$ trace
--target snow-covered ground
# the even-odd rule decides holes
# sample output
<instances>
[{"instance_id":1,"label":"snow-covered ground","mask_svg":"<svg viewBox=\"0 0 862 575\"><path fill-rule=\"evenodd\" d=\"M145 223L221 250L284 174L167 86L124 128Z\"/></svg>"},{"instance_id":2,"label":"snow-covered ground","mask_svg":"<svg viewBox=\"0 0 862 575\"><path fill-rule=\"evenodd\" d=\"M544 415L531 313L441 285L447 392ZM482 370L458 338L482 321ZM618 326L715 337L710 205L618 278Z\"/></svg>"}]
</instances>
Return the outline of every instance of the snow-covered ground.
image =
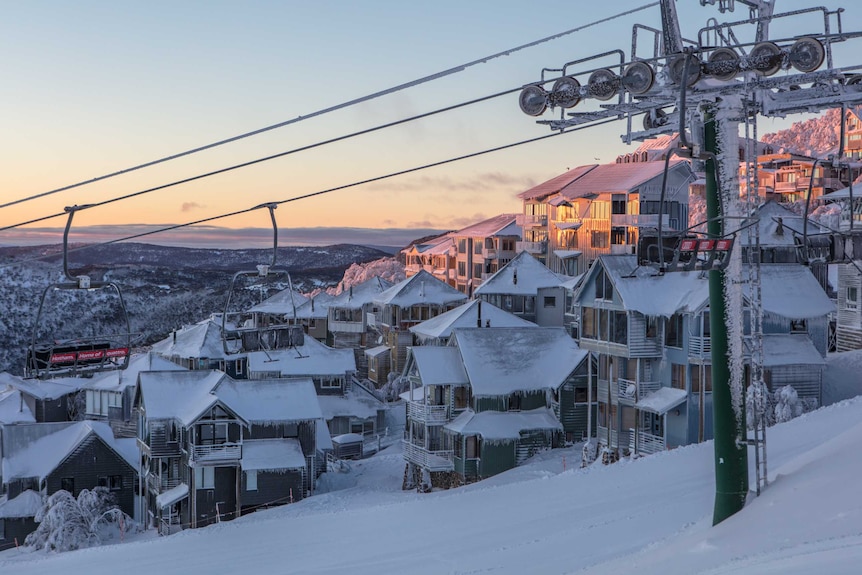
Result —
<instances>
[{"instance_id":1,"label":"snow-covered ground","mask_svg":"<svg viewBox=\"0 0 862 575\"><path fill-rule=\"evenodd\" d=\"M246 516L235 521L163 538L146 536L117 545L55 555L29 554L15 550L0 553L0 573L90 575L180 572L217 573L536 573L744 573L749 574L858 573L862 562L862 499L858 494L858 479L862 474L862 397L846 400L769 429L768 452L771 483L759 498L752 496L744 510L718 526L711 526L714 489L712 442L629 461L581 469L579 447L542 453L520 468L463 488L426 494L400 491L405 465L396 445L365 461L351 463L350 471L325 475L314 496L296 504ZM859 389L859 359L847 356L845 368L856 367L852 377L830 382L832 392L847 394L847 388Z\"/></svg>"}]
</instances>

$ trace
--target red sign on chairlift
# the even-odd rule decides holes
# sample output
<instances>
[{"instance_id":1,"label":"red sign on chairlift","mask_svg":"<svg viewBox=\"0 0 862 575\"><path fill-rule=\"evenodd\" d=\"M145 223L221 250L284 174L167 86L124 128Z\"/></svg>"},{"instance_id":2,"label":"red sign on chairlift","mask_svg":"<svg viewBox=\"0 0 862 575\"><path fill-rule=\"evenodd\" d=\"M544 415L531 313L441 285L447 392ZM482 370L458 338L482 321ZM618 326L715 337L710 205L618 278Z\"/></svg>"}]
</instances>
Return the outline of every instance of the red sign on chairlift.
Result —
<instances>
[{"instance_id":1,"label":"red sign on chairlift","mask_svg":"<svg viewBox=\"0 0 862 575\"><path fill-rule=\"evenodd\" d=\"M698 244L698 251L710 251L714 249L715 245L715 240L700 240Z\"/></svg>"},{"instance_id":2,"label":"red sign on chairlift","mask_svg":"<svg viewBox=\"0 0 862 575\"><path fill-rule=\"evenodd\" d=\"M105 355L107 358L126 357L129 353L129 349L125 347L121 348L109 349L105 351Z\"/></svg>"},{"instance_id":3,"label":"red sign on chairlift","mask_svg":"<svg viewBox=\"0 0 862 575\"><path fill-rule=\"evenodd\" d=\"M79 361L86 361L97 360L103 358L105 354L104 350L98 349L100 350L87 350L78 352L77 357Z\"/></svg>"},{"instance_id":4,"label":"red sign on chairlift","mask_svg":"<svg viewBox=\"0 0 862 575\"><path fill-rule=\"evenodd\" d=\"M51 363L70 363L75 361L77 354L74 352L64 352L62 353L56 353L51 355L50 360Z\"/></svg>"},{"instance_id":5,"label":"red sign on chairlift","mask_svg":"<svg viewBox=\"0 0 862 575\"><path fill-rule=\"evenodd\" d=\"M724 238L726 239L720 239L716 241L715 249L718 251L731 251L733 242L732 239Z\"/></svg>"},{"instance_id":6,"label":"red sign on chairlift","mask_svg":"<svg viewBox=\"0 0 862 575\"><path fill-rule=\"evenodd\" d=\"M695 251L697 247L698 240L694 239L683 239L680 243L680 248L679 246L680 251L684 252L688 252Z\"/></svg>"}]
</instances>

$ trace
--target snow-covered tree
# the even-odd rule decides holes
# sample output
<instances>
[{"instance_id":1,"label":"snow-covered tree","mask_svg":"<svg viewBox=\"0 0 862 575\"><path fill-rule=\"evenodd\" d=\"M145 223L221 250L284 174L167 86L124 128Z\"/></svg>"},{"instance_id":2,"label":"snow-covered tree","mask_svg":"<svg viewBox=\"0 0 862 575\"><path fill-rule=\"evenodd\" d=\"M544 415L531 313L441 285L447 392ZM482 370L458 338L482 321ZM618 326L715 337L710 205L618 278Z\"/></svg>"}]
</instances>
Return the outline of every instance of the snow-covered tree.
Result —
<instances>
[{"instance_id":1,"label":"snow-covered tree","mask_svg":"<svg viewBox=\"0 0 862 575\"><path fill-rule=\"evenodd\" d=\"M385 384L378 390L381 394L383 400L388 402L397 401L401 394L409 390L409 380L405 377L399 375L395 373L390 372L387 377L387 383Z\"/></svg>"},{"instance_id":2,"label":"snow-covered tree","mask_svg":"<svg viewBox=\"0 0 862 575\"><path fill-rule=\"evenodd\" d=\"M775 397L776 401L774 409L774 419L775 423L780 423L788 421L800 415L805 411L801 402L795 389L792 386L788 385L781 388L775 392Z\"/></svg>"},{"instance_id":3,"label":"snow-covered tree","mask_svg":"<svg viewBox=\"0 0 862 575\"><path fill-rule=\"evenodd\" d=\"M106 536L110 537L111 531L120 530L120 525L131 526L134 521L119 509L111 492L106 487L97 487L92 490L83 489L76 500L68 491L60 490L51 495L36 515L34 520L39 524L36 530L28 535L25 540L25 546L52 551L69 551L99 545Z\"/></svg>"}]
</instances>

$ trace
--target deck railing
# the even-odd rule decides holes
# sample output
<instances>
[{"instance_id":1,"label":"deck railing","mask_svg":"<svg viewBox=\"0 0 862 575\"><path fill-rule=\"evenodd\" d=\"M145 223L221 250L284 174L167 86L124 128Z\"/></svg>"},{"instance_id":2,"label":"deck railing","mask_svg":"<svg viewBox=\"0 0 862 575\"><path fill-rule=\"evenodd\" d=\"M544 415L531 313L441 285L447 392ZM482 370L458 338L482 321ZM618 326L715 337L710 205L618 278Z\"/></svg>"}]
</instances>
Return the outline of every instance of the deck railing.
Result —
<instances>
[{"instance_id":1,"label":"deck railing","mask_svg":"<svg viewBox=\"0 0 862 575\"><path fill-rule=\"evenodd\" d=\"M642 430L637 431L637 449L635 449L635 439L636 435L634 429L629 429L629 447L630 451L645 455L654 453L666 450L666 443L664 437L652 434Z\"/></svg>"},{"instance_id":2,"label":"deck railing","mask_svg":"<svg viewBox=\"0 0 862 575\"><path fill-rule=\"evenodd\" d=\"M618 381L618 391L620 400L625 401L630 404L635 404L636 400L643 400L651 394L658 390L661 386L661 382L636 382L632 380L619 378Z\"/></svg>"},{"instance_id":3,"label":"deck railing","mask_svg":"<svg viewBox=\"0 0 862 575\"><path fill-rule=\"evenodd\" d=\"M221 443L223 444L201 445L191 445L191 460L198 463L206 463L210 462L239 460L242 456L242 445L239 443Z\"/></svg>"},{"instance_id":4,"label":"deck railing","mask_svg":"<svg viewBox=\"0 0 862 575\"><path fill-rule=\"evenodd\" d=\"M708 336L689 336L689 357L699 357L710 356L711 352L711 338Z\"/></svg>"},{"instance_id":5,"label":"deck railing","mask_svg":"<svg viewBox=\"0 0 862 575\"><path fill-rule=\"evenodd\" d=\"M406 460L424 469L431 471L452 471L454 468L454 454L452 450L445 450L431 451L411 443L406 439L402 441L402 448L403 454Z\"/></svg>"},{"instance_id":6,"label":"deck railing","mask_svg":"<svg viewBox=\"0 0 862 575\"><path fill-rule=\"evenodd\" d=\"M428 423L446 423L449 419L449 410L447 405L427 405L417 401L409 401L407 411L408 417L416 421L420 421Z\"/></svg>"}]
</instances>

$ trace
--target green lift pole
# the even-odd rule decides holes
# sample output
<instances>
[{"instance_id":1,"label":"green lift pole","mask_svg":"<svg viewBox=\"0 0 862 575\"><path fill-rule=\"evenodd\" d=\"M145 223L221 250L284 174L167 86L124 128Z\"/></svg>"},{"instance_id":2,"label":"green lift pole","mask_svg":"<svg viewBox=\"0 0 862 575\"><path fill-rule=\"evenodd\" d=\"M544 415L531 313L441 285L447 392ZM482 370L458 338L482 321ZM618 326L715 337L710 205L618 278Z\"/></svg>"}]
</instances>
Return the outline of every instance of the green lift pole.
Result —
<instances>
[{"instance_id":1,"label":"green lift pole","mask_svg":"<svg viewBox=\"0 0 862 575\"><path fill-rule=\"evenodd\" d=\"M743 508L748 491L747 436L744 413L738 415L734 409L730 385L731 381L728 357L728 335L725 321L726 309L724 293L726 279L724 270L709 270L709 291L713 401L714 450L716 489L713 520L714 526ZM723 160L723 154L718 143L716 122L725 120L716 120L715 109L711 107L706 112L704 120L704 147L714 155L706 164L706 199L709 237L716 238L722 235L723 226L721 201L719 195L717 161L737 161L737 150L728 150L728 160ZM744 402L740 407L744 410Z\"/></svg>"}]
</instances>

